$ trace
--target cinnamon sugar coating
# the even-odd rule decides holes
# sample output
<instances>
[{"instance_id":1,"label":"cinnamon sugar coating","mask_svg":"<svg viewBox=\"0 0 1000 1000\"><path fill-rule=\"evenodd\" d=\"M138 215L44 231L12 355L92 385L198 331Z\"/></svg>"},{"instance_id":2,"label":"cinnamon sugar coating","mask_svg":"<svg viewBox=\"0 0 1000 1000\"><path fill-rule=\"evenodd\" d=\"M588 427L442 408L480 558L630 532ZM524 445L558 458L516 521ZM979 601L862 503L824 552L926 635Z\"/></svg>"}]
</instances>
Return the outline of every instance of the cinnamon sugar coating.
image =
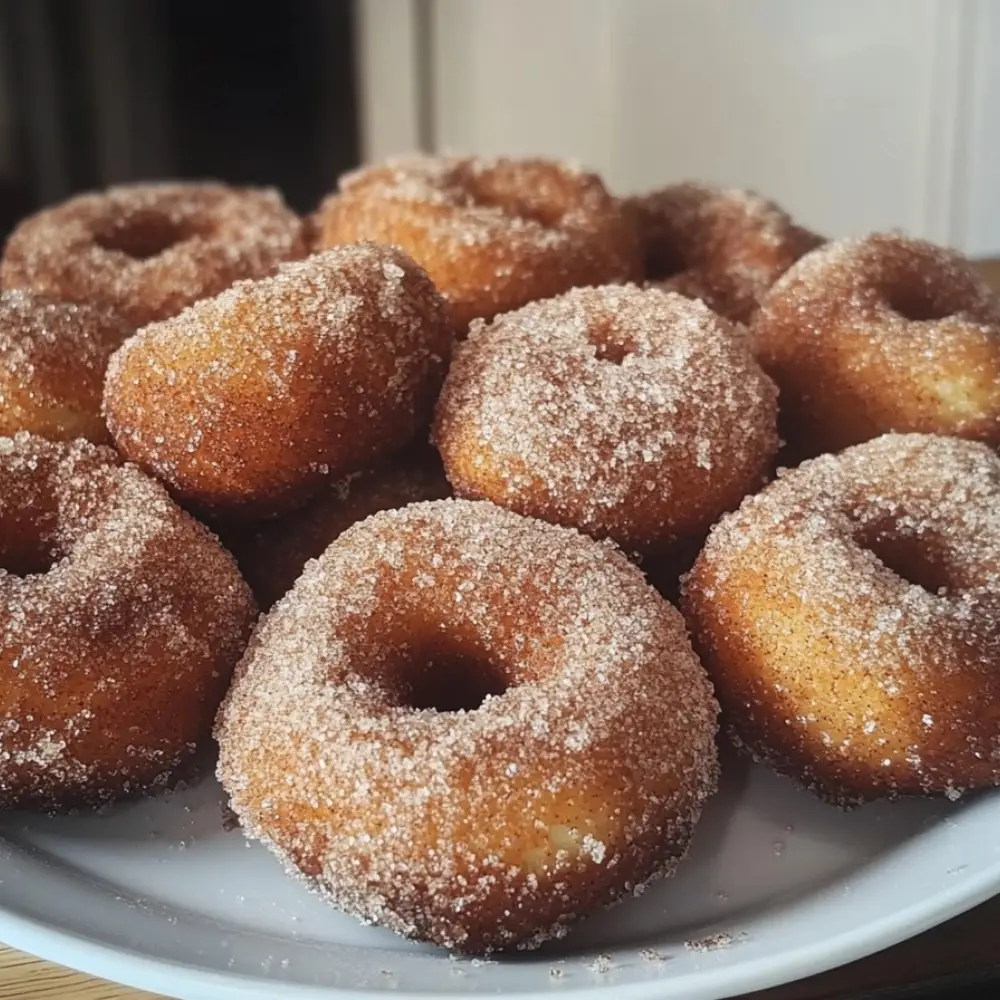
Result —
<instances>
[{"instance_id":1,"label":"cinnamon sugar coating","mask_svg":"<svg viewBox=\"0 0 1000 1000\"><path fill-rule=\"evenodd\" d=\"M105 370L110 356L132 331L132 327L110 308L61 302L21 290L10 290L0 293L0 437L27 430L49 440L71 440L80 436L99 444L111 441L100 411Z\"/></svg>"},{"instance_id":2,"label":"cinnamon sugar coating","mask_svg":"<svg viewBox=\"0 0 1000 1000\"><path fill-rule=\"evenodd\" d=\"M324 201L316 214L321 247L364 239L399 245L426 269L451 306L461 337L473 318L487 319L535 300L559 294L573 286L605 284L636 279L641 272L636 228L596 175L553 160L416 156L367 167L340 178L339 190Z\"/></svg>"},{"instance_id":3,"label":"cinnamon sugar coating","mask_svg":"<svg viewBox=\"0 0 1000 1000\"><path fill-rule=\"evenodd\" d=\"M320 556L331 543L353 524L379 511L403 507L411 503L444 498L452 494L438 456L431 448L421 445L389 459L377 469L360 471L326 484L306 506L283 517L248 523L238 522L217 526L223 541L234 555L260 606L267 610L292 587L308 561Z\"/></svg>"},{"instance_id":4,"label":"cinnamon sugar coating","mask_svg":"<svg viewBox=\"0 0 1000 1000\"><path fill-rule=\"evenodd\" d=\"M437 407L433 433L450 481L460 497L485 498L523 514L575 527L597 537L611 537L629 550L652 551L702 531L762 482L777 448L775 390L731 325L701 303L657 289L609 286L577 289L496 318L491 324L474 324L467 342L459 345Z\"/></svg>"},{"instance_id":5,"label":"cinnamon sugar coating","mask_svg":"<svg viewBox=\"0 0 1000 1000\"><path fill-rule=\"evenodd\" d=\"M639 196L623 199L626 210L636 220L645 257L645 277L661 287L704 302L715 311L733 321L746 323L753 317L765 292L798 258L821 243L821 238L797 225L778 205L748 190L718 188L690 182L673 185Z\"/></svg>"},{"instance_id":6,"label":"cinnamon sugar coating","mask_svg":"<svg viewBox=\"0 0 1000 1000\"><path fill-rule=\"evenodd\" d=\"M231 558L208 531L177 508L161 487L134 467L120 465L113 451L84 442L54 443L24 433L0 439L0 673L0 807L60 810L129 797L166 785L209 737L213 717L249 634L257 609Z\"/></svg>"},{"instance_id":7,"label":"cinnamon sugar coating","mask_svg":"<svg viewBox=\"0 0 1000 1000\"><path fill-rule=\"evenodd\" d=\"M1000 458L983 444L929 435L886 435L833 456L822 456L786 473L717 524L685 583L683 608L735 736L756 755L835 802L847 805L874 798L943 793L955 799L962 791L1000 784L1000 564Z\"/></svg>"},{"instance_id":8,"label":"cinnamon sugar coating","mask_svg":"<svg viewBox=\"0 0 1000 1000\"><path fill-rule=\"evenodd\" d=\"M336 248L281 267L274 277L239 283L213 299L203 300L172 319L145 327L114 355L108 369L104 403L109 427L121 453L164 481L178 497L205 513L249 518L279 514L305 502L327 479L368 467L407 444L428 422L451 347L452 329L445 304L424 272L400 250L370 243Z\"/></svg>"},{"instance_id":9,"label":"cinnamon sugar coating","mask_svg":"<svg viewBox=\"0 0 1000 1000\"><path fill-rule=\"evenodd\" d=\"M274 190L230 188L219 183L171 183L124 185L81 195L24 219L8 239L0 265L3 288L25 288L59 299L113 307L135 327L175 315L196 300L217 294L238 280L266 276L281 262L303 256L307 252L301 221L285 204L280 194Z\"/></svg>"},{"instance_id":10,"label":"cinnamon sugar coating","mask_svg":"<svg viewBox=\"0 0 1000 1000\"><path fill-rule=\"evenodd\" d=\"M533 946L565 931L579 915L638 891L652 878L672 873L717 778L716 704L678 613L645 584L641 573L612 547L479 501L442 500L377 514L343 533L260 623L218 719L219 776L248 835L263 841L295 872L345 910L402 934L466 952Z\"/></svg>"},{"instance_id":11,"label":"cinnamon sugar coating","mask_svg":"<svg viewBox=\"0 0 1000 1000\"><path fill-rule=\"evenodd\" d=\"M796 452L803 456L838 450L890 431L949 434L1000 447L1000 300L967 259L954 251L897 234L874 234L867 237L833 242L801 259L770 291L753 325L752 336L758 359L780 387L783 432Z\"/></svg>"}]
</instances>

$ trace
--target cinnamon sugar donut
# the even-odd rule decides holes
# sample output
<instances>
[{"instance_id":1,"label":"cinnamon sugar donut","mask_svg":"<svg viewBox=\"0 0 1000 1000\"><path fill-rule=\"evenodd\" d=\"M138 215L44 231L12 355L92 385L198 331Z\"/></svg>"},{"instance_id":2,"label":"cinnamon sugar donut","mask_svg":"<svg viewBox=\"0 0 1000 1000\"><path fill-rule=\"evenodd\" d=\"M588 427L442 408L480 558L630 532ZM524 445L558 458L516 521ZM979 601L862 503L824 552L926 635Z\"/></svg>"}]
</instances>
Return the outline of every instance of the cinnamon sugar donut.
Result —
<instances>
[{"instance_id":1,"label":"cinnamon sugar donut","mask_svg":"<svg viewBox=\"0 0 1000 1000\"><path fill-rule=\"evenodd\" d=\"M488 499L524 514L576 527L597 537L610 537L629 549L650 552L702 531L762 482L776 449L776 391L730 326L701 303L657 289L608 286L594 289L581 288L497 318L491 325L474 324L468 342L459 346L436 410L434 433L450 481L459 496Z\"/></svg>"},{"instance_id":2,"label":"cinnamon sugar donut","mask_svg":"<svg viewBox=\"0 0 1000 1000\"><path fill-rule=\"evenodd\" d=\"M104 401L109 428L121 453L167 483L176 496L205 513L248 518L278 514L304 502L324 481L373 464L405 445L427 424L451 346L452 331L445 304L422 269L400 250L369 244L337 248L282 267L275 276L255 282L241 282L215 298L202 300L175 318L145 327L114 355L108 368Z\"/></svg>"},{"instance_id":3,"label":"cinnamon sugar donut","mask_svg":"<svg viewBox=\"0 0 1000 1000\"><path fill-rule=\"evenodd\" d=\"M133 467L120 465L113 451L84 442L52 443L24 433L0 439L0 669L0 807L59 810L132 796L166 785L210 736L212 720L248 636L255 613L253 601L232 560L211 535L174 505L162 488Z\"/></svg>"},{"instance_id":4,"label":"cinnamon sugar donut","mask_svg":"<svg viewBox=\"0 0 1000 1000\"><path fill-rule=\"evenodd\" d=\"M267 610L290 589L308 561L321 555L330 544L351 525L381 510L399 508L415 502L446 498L451 492L436 452L425 446L389 460L379 468L354 473L325 485L306 506L283 517L245 524L236 523L219 528L223 541L234 555L260 606Z\"/></svg>"},{"instance_id":5,"label":"cinnamon sugar donut","mask_svg":"<svg viewBox=\"0 0 1000 1000\"><path fill-rule=\"evenodd\" d=\"M101 412L101 399L105 370L110 356L132 331L131 326L109 308L60 302L19 290L0 292L0 437L24 430L55 441L83 437L100 444L110 440Z\"/></svg>"},{"instance_id":6,"label":"cinnamon sugar donut","mask_svg":"<svg viewBox=\"0 0 1000 1000\"><path fill-rule=\"evenodd\" d=\"M172 316L196 300L214 295L241 279L261 277L273 271L279 262L303 256L306 251L301 222L275 190L239 189L211 183L154 183L113 187L103 192L83 194L24 219L9 238L0 263L0 278L4 288L23 287L55 298L114 307L135 327Z\"/></svg>"},{"instance_id":7,"label":"cinnamon sugar donut","mask_svg":"<svg viewBox=\"0 0 1000 1000\"><path fill-rule=\"evenodd\" d=\"M681 183L625 200L626 211L636 219L645 256L645 272L647 279L686 296L701 299L715 311L735 322L746 323L752 318L764 293L798 258L821 243L820 237L796 225L780 207L751 191L717 188L695 183Z\"/></svg>"},{"instance_id":8,"label":"cinnamon sugar donut","mask_svg":"<svg viewBox=\"0 0 1000 1000\"><path fill-rule=\"evenodd\" d=\"M716 705L704 671L693 654L679 614L644 583L641 573L616 551L571 531L521 517L486 503L445 500L380 513L349 529L316 560L258 628L219 716L220 778L248 835L264 841L288 866L347 911L400 933L466 952L532 946L564 932L579 915L640 891L650 879L672 873L717 778Z\"/></svg>"},{"instance_id":9,"label":"cinnamon sugar donut","mask_svg":"<svg viewBox=\"0 0 1000 1000\"><path fill-rule=\"evenodd\" d=\"M1000 446L1000 300L964 257L953 251L897 234L879 234L831 243L802 259L770 291L752 329L754 348L762 365L780 386L784 433L798 453L806 456L859 443L889 431L949 434Z\"/></svg>"},{"instance_id":10,"label":"cinnamon sugar donut","mask_svg":"<svg viewBox=\"0 0 1000 1000\"><path fill-rule=\"evenodd\" d=\"M873 798L943 793L954 799L961 791L1000 783L1000 458L982 444L928 435L887 435L837 454L812 460L787 473L716 526L685 584L684 610L736 736L757 755L837 803L850 804Z\"/></svg>"},{"instance_id":11,"label":"cinnamon sugar donut","mask_svg":"<svg viewBox=\"0 0 1000 1000\"><path fill-rule=\"evenodd\" d=\"M490 318L534 300L556 295L578 285L597 285L633 279L641 273L636 229L596 175L555 161L453 157L413 157L363 169L341 178L338 192L328 197L317 212L321 247L364 239L400 245L424 267L451 305L461 336L474 318Z\"/></svg>"}]
</instances>

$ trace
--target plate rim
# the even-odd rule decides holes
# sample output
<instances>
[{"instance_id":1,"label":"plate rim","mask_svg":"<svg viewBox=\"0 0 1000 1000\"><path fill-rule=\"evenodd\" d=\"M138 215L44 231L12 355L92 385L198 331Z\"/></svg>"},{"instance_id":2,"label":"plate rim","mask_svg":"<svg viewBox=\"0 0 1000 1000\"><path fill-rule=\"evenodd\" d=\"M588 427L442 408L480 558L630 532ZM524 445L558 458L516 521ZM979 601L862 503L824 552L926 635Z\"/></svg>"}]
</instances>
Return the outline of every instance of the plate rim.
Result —
<instances>
[{"instance_id":1,"label":"plate rim","mask_svg":"<svg viewBox=\"0 0 1000 1000\"><path fill-rule=\"evenodd\" d=\"M449 992L405 988L316 986L204 969L101 942L17 913L0 903L0 941L10 947L49 962L120 985L183 1000L253 1000L257 997L273 997L277 989L286 1000L367 1000L382 995L400 1000L481 1000L485 992ZM683 974L675 979L692 979L689 1000L725 1000L742 994L794 982L860 960L931 929L1000 894L1000 859L991 865L901 910L792 950L754 958L745 963ZM611 991L623 1000L657 1000L669 971L663 977L629 984L601 982L508 994L520 1000L607 996Z\"/></svg>"}]
</instances>

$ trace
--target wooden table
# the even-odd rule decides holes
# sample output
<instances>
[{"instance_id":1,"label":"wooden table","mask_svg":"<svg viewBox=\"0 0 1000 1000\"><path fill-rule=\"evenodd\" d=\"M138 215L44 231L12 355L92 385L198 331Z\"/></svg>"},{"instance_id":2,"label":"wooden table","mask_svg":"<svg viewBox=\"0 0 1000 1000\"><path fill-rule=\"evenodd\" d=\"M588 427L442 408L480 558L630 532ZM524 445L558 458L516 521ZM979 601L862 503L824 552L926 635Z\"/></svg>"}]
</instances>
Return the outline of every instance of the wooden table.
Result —
<instances>
[{"instance_id":1,"label":"wooden table","mask_svg":"<svg viewBox=\"0 0 1000 1000\"><path fill-rule=\"evenodd\" d=\"M959 977L968 981L995 971L1000 977L1000 902L998 898L932 931L872 957L823 975L782 987L753 994L744 1000L850 1000L870 992ZM76 973L0 946L0 1000L157 1000L151 994L118 986ZM980 262L980 267L985 276L1000 290L1000 259ZM893 993L880 994L880 1000L889 1000ZM1000 996L999 977L994 991Z\"/></svg>"}]
</instances>

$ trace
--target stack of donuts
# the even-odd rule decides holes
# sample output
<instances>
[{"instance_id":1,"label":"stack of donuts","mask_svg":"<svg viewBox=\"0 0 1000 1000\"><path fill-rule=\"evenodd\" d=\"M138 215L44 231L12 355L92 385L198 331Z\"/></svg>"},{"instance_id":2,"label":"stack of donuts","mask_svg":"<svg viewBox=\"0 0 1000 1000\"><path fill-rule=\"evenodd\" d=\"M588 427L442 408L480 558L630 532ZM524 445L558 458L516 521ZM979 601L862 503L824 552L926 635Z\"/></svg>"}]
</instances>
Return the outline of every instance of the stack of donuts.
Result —
<instances>
[{"instance_id":1,"label":"stack of donuts","mask_svg":"<svg viewBox=\"0 0 1000 1000\"><path fill-rule=\"evenodd\" d=\"M684 183L623 200L583 169L543 160L412 157L355 171L304 221L274 192L185 183L135 185L77 197L25 220L8 239L0 266L0 806L61 812L145 795L197 774L202 751L218 745L217 775L246 836L262 841L297 875L358 918L465 953L534 946L677 868L718 781L718 723L749 753L840 806L905 795L959 795L1000 783L1000 304L964 257L898 233L827 242L754 193Z\"/></svg>"}]
</instances>

